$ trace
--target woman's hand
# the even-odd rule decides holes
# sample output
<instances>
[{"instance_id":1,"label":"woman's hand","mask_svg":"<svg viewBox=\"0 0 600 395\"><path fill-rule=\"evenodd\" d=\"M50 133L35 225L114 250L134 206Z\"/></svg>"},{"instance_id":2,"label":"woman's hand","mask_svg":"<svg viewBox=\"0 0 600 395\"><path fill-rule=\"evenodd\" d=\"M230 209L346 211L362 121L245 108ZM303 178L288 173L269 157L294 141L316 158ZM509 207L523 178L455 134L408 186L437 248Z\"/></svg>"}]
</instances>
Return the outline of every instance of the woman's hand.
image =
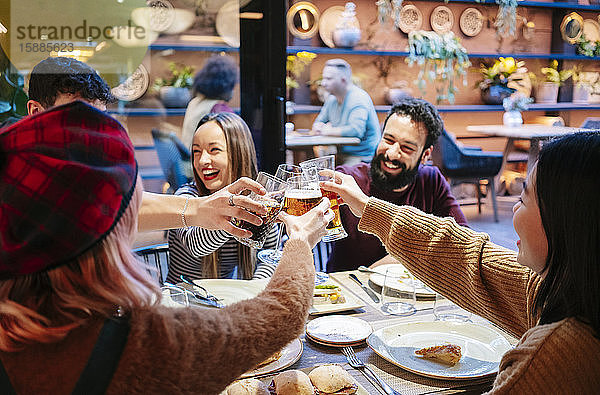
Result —
<instances>
[{"instance_id":1,"label":"woman's hand","mask_svg":"<svg viewBox=\"0 0 600 395\"><path fill-rule=\"evenodd\" d=\"M231 184L208 196L199 198L193 198L189 200L190 214L186 216L188 224L202 227L208 229L219 229L224 230L231 234L242 238L251 237L253 233L235 226L230 222L231 218L243 220L256 225L261 225L263 220L257 215L266 215L266 210L263 205L239 193L246 190L262 195L266 193L265 188L259 183L246 177L242 177Z\"/></svg>"},{"instance_id":2,"label":"woman's hand","mask_svg":"<svg viewBox=\"0 0 600 395\"><path fill-rule=\"evenodd\" d=\"M336 171L328 170L321 170L319 174L335 178L335 182L327 181L321 182L320 185L324 190L335 192L343 199L343 204L347 204L354 215L361 218L369 198L360 188L353 177Z\"/></svg>"},{"instance_id":3,"label":"woman's hand","mask_svg":"<svg viewBox=\"0 0 600 395\"><path fill-rule=\"evenodd\" d=\"M301 216L293 216L281 211L278 217L285 223L287 232L291 239L299 239L307 241L312 249L326 233L326 226L334 218L334 214L330 207L330 203L327 198L323 198L320 204Z\"/></svg>"}]
</instances>

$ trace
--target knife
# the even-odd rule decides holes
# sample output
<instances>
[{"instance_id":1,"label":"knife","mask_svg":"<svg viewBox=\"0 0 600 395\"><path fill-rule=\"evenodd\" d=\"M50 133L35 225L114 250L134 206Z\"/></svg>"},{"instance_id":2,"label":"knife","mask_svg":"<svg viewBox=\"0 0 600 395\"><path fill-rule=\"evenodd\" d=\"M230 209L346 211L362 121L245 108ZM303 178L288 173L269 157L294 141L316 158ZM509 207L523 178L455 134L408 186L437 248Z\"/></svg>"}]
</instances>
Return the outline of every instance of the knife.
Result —
<instances>
[{"instance_id":1,"label":"knife","mask_svg":"<svg viewBox=\"0 0 600 395\"><path fill-rule=\"evenodd\" d=\"M363 284L358 278L357 276L353 274L349 274L349 277L361 286L364 291L368 294L375 303L379 303L381 301L380 300L376 293L368 287Z\"/></svg>"}]
</instances>

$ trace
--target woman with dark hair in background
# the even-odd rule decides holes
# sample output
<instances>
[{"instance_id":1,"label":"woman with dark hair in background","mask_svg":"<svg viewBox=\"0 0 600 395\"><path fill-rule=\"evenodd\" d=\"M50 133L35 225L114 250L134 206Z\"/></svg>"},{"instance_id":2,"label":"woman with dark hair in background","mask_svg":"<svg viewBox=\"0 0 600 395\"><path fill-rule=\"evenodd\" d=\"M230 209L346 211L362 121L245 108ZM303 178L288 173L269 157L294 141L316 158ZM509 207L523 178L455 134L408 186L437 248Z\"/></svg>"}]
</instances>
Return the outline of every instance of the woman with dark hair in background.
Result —
<instances>
[{"instance_id":1,"label":"woman with dark hair in background","mask_svg":"<svg viewBox=\"0 0 600 395\"><path fill-rule=\"evenodd\" d=\"M220 113L206 115L200 122L194 135L191 147L194 181L179 188L175 194L195 197L208 196L241 177L256 178L257 172L256 155L252 137L247 125L238 115L231 113ZM275 266L267 263L257 262L257 251L236 241L231 234L223 230L210 230L195 226L170 230L168 239L170 255L167 281L175 283L179 282L181 273L194 279L205 278L236 278L246 279L270 277L275 270ZM274 248L277 238L278 228L273 227L265 243L265 248Z\"/></svg>"},{"instance_id":2,"label":"woman with dark hair in background","mask_svg":"<svg viewBox=\"0 0 600 395\"><path fill-rule=\"evenodd\" d=\"M137 229L137 214L142 197L142 186L134 156L134 148L124 128L109 116L79 101L52 108L0 131L0 294L0 394L41 394L83 393L130 394L218 394L235 379L286 345L303 331L312 299L315 271L311 250L325 233L325 226L334 216L326 199L304 216L296 217L279 213L290 236L276 271L266 288L256 297L219 309L197 308L173 308L160 305L161 292L144 265L130 250ZM245 179L252 191L265 193L258 183ZM210 225L218 211L213 210L201 225Z\"/></svg>"},{"instance_id":3,"label":"woman with dark hair in background","mask_svg":"<svg viewBox=\"0 0 600 395\"><path fill-rule=\"evenodd\" d=\"M398 258L417 277L462 307L488 319L521 339L516 347L504 355L492 391L496 393L596 393L600 387L600 207L598 200L600 194L600 133L579 132L548 143L542 148L537 165L528 176L527 184L518 203L513 208L513 225L519 237L517 253L491 243L488 236L457 225L453 218L438 218L408 206L398 206L364 195L352 177L336 172L336 183L325 182L322 188L339 193L355 215L360 216L359 230L376 235L382 240L390 253Z\"/></svg>"},{"instance_id":4,"label":"woman with dark hair in background","mask_svg":"<svg viewBox=\"0 0 600 395\"><path fill-rule=\"evenodd\" d=\"M192 139L200 120L209 113L230 112L234 111L226 104L232 97L234 88L238 80L238 67L233 58L226 55L219 55L208 58L203 67L194 77L193 88L194 97L187 106L182 129L182 140L186 147L191 147Z\"/></svg>"}]
</instances>

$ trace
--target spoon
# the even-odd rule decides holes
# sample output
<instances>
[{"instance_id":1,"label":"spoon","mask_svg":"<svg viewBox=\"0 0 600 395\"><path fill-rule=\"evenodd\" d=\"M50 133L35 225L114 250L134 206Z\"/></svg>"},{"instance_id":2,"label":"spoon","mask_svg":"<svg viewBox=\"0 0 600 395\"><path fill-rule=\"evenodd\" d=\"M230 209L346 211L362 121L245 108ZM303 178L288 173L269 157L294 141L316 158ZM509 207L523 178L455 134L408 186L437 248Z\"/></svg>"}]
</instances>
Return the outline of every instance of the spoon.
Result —
<instances>
[{"instance_id":1,"label":"spoon","mask_svg":"<svg viewBox=\"0 0 600 395\"><path fill-rule=\"evenodd\" d=\"M357 270L361 272L371 273L382 274L378 272L367 267L363 265L360 265Z\"/></svg>"}]
</instances>

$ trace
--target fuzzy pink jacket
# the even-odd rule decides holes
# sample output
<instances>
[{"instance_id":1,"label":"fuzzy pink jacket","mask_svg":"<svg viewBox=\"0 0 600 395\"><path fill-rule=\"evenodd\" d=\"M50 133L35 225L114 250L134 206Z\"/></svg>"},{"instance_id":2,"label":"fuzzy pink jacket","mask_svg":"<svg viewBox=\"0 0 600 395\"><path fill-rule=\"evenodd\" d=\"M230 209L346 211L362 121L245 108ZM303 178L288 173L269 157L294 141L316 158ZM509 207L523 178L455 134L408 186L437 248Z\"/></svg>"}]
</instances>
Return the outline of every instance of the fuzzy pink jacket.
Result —
<instances>
[{"instance_id":1,"label":"fuzzy pink jacket","mask_svg":"<svg viewBox=\"0 0 600 395\"><path fill-rule=\"evenodd\" d=\"M314 267L311 249L306 241L289 240L286 244L281 262L265 290L254 299L243 301L219 310L207 308L170 308L159 306L133 312L131 316L131 332L107 394L218 394L237 377L252 368L302 333L311 303L314 284ZM0 352L0 357L18 394L70 394L89 357L104 320L98 317L85 326L74 330L60 343L29 345L24 351L12 353Z\"/></svg>"},{"instance_id":2,"label":"fuzzy pink jacket","mask_svg":"<svg viewBox=\"0 0 600 395\"><path fill-rule=\"evenodd\" d=\"M487 234L479 233L458 225L453 218L438 218L408 206L398 206L371 197L359 222L359 230L377 235L384 243L389 253L399 259L417 277L461 306L490 320L509 332L521 338L516 347L503 356L497 377L491 392L497 394L580 394L597 393L600 388L600 339L591 327L575 318L569 318L550 324L538 325L532 309L532 303L541 280L537 274L516 262L516 253L491 243Z\"/></svg>"}]
</instances>

